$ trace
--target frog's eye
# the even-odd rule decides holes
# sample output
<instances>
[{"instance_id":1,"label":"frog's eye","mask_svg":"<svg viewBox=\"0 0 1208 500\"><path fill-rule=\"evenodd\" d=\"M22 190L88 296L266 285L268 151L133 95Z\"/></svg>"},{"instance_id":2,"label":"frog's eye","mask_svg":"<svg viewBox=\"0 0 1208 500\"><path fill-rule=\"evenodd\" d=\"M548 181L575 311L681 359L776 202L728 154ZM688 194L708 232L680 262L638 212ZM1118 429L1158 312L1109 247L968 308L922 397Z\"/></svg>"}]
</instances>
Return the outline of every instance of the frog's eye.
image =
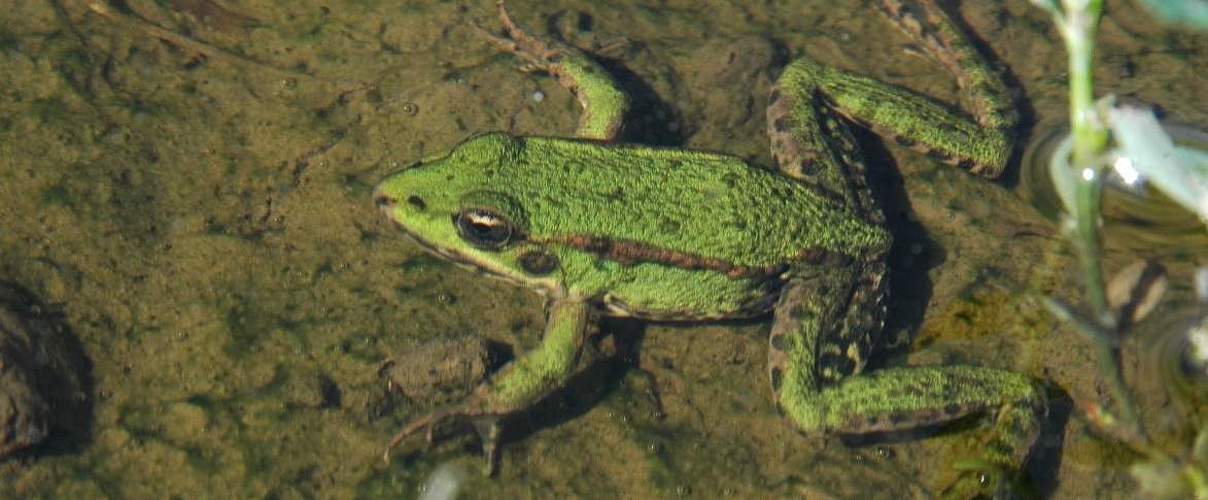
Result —
<instances>
[{"instance_id":1,"label":"frog's eye","mask_svg":"<svg viewBox=\"0 0 1208 500\"><path fill-rule=\"evenodd\" d=\"M492 211L482 208L469 208L461 211L455 215L454 222L460 237L472 246L485 250L498 250L504 247L514 235L513 227L507 219Z\"/></svg>"}]
</instances>

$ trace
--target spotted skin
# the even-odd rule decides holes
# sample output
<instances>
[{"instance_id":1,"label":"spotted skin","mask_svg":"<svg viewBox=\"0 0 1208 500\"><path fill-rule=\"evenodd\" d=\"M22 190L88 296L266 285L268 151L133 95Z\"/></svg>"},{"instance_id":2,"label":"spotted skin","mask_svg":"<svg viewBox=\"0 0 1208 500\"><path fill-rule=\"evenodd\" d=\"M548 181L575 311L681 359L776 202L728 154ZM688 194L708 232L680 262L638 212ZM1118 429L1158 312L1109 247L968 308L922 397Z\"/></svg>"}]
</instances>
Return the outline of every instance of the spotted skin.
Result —
<instances>
[{"instance_id":1,"label":"spotted skin","mask_svg":"<svg viewBox=\"0 0 1208 500\"><path fill-rule=\"evenodd\" d=\"M881 10L953 74L970 97L972 118L919 94L801 57L787 66L772 90L767 119L776 174L724 155L614 144L628 101L603 69L578 49L524 33L499 2L506 37L490 36L495 45L554 77L576 95L584 110L574 139L484 134L384 180L374 193L380 207L398 226L438 255L547 293L549 317L543 342L494 375L465 402L413 421L390 444L449 419L469 419L479 429L491 465L496 454L499 419L525 410L562 386L580 366L580 352L598 314L657 320L710 320L772 314L767 370L777 408L804 434L865 434L941 424L978 414L994 421L975 460L984 468L962 471L948 492L957 497L986 494L1009 472L1019 469L1034 445L1046 400L1033 382L1020 374L973 366L910 367L865 371L886 322L887 256L891 243L883 214L868 186L868 167L851 130L860 125L991 178L1001 172L1010 154L1015 119L999 77L979 58L950 18L930 2L882 1Z\"/></svg>"},{"instance_id":2,"label":"spotted skin","mask_svg":"<svg viewBox=\"0 0 1208 500\"><path fill-rule=\"evenodd\" d=\"M886 270L882 256L822 267L804 266L787 284L774 311L775 319L769 339L769 378L777 405L784 414L806 433L859 434L902 430L950 421L973 414L985 414L996 420L979 459L994 471L968 470L946 491L955 497L970 496L991 487L985 478L1002 479L1001 472L1019 469L1036 440L1046 400L1031 380L1015 373L978 367L952 366L885 369L867 375L862 372L885 317ZM929 3L908 7L896 0L884 0L882 11L957 77L960 86L971 93L974 121L925 97L804 58L792 62L773 87L768 112L768 134L778 170L837 199L873 223L884 224L884 218L866 183L867 167L848 126L858 124L978 174L994 177L1003 170L1011 148L1010 131L1017 121L1000 78L985 66L943 10ZM945 139L928 140L942 130Z\"/></svg>"}]
</instances>

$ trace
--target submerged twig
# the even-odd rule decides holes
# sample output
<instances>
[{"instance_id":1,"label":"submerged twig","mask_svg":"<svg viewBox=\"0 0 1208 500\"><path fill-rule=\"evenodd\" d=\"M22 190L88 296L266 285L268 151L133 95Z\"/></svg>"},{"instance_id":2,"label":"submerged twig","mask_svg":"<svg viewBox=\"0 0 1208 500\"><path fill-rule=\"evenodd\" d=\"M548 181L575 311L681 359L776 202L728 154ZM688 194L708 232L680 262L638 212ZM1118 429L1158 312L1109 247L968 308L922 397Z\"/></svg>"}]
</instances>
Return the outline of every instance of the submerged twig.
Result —
<instances>
[{"instance_id":1,"label":"submerged twig","mask_svg":"<svg viewBox=\"0 0 1208 500\"><path fill-rule=\"evenodd\" d=\"M1077 311L1060 300L1053 298L1045 298L1045 305L1052 314L1059 319L1072 325L1076 331L1088 338L1096 349L1098 370L1106 381L1112 396L1120 413L1119 418L1104 412L1101 407L1097 413L1104 415L1104 421L1110 421L1116 429L1122 428L1125 433L1136 437L1143 441L1147 439L1139 423L1132 395L1124 381L1120 362L1119 349L1122 335L1114 329L1108 329L1093 319Z\"/></svg>"},{"instance_id":2,"label":"submerged twig","mask_svg":"<svg viewBox=\"0 0 1208 500\"><path fill-rule=\"evenodd\" d=\"M133 13L127 13L115 8L105 0L93 0L88 2L89 9L98 14L129 29L140 31L148 35L196 52L208 58L241 68L274 73L278 76L289 78L299 78L329 83L340 83L325 78L301 71L277 67L206 43L159 26Z\"/></svg>"}]
</instances>

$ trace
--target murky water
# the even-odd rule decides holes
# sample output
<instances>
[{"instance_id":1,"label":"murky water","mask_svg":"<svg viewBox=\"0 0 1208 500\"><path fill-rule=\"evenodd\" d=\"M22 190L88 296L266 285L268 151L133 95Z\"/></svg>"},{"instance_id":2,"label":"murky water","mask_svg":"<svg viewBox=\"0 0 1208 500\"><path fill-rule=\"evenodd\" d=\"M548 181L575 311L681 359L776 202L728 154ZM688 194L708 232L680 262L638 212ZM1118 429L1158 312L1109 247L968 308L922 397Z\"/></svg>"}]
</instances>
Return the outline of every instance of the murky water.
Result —
<instances>
[{"instance_id":1,"label":"murky water","mask_svg":"<svg viewBox=\"0 0 1208 500\"><path fill-rule=\"evenodd\" d=\"M439 263L395 232L372 206L369 190L384 175L483 130L550 135L571 133L578 113L572 97L549 79L515 72L513 61L484 43L475 25L495 29L492 2L294 2L182 0L131 0L121 15L101 16L84 2L16 2L0 11L0 279L18 282L59 310L91 360L94 396L92 428L0 465L0 495L11 497L415 497L437 467L469 497L924 497L951 476L947 461L976 446L977 432L951 432L931 439L862 443L799 434L775 412L765 378L767 322L693 325L604 324L631 355L593 371L513 428L497 478L483 478L473 440L459 437L423 453L414 445L383 464L380 451L399 425L426 409L387 396L377 370L385 360L430 340L475 335L522 348L535 344L545 319L537 295ZM1045 380L1075 400L1096 400L1101 394L1089 345L1051 320L1036 298L1041 294L1077 297L1072 261L1052 222L1020 199L1017 173L994 185L869 137L874 180L895 230L892 321L885 335L900 344L884 364L972 362L1011 369ZM638 101L628 140L730 153L770 164L763 114L770 78L792 56L803 53L952 101L955 83L870 9L847 2L550 2L509 3L519 22L536 30L558 31L581 47L594 47ZM1097 72L1100 88L1156 104L1181 123L1208 124L1205 37L1164 29L1126 3L1109 2ZM968 27L1009 71L1025 116L1023 142L1063 120L1065 56L1046 16L1026 2L966 1L960 11ZM1029 471L1036 492L1062 498L1129 497L1128 454L1093 437L1060 396ZM1161 253L1109 241L1108 267L1115 270L1138 256L1162 256L1173 283L1164 312L1189 301L1189 266L1208 256L1201 246ZM1162 421L1160 389L1140 399L1146 414ZM1127 355L1126 372L1145 382L1143 356ZM135 16L168 30L151 32Z\"/></svg>"}]
</instances>

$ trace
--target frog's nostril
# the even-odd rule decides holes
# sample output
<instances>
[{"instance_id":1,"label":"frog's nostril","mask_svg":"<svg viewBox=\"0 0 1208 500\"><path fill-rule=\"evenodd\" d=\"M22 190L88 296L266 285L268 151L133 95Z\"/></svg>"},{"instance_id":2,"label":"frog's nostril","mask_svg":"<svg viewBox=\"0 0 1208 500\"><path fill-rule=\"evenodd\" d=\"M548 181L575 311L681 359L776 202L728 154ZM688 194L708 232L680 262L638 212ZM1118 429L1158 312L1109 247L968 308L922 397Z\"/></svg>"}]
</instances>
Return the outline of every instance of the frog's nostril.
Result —
<instances>
[{"instance_id":1,"label":"frog's nostril","mask_svg":"<svg viewBox=\"0 0 1208 500\"><path fill-rule=\"evenodd\" d=\"M377 193L374 198L374 202L376 206L380 209L388 209L394 206L396 200L388 195Z\"/></svg>"}]
</instances>

